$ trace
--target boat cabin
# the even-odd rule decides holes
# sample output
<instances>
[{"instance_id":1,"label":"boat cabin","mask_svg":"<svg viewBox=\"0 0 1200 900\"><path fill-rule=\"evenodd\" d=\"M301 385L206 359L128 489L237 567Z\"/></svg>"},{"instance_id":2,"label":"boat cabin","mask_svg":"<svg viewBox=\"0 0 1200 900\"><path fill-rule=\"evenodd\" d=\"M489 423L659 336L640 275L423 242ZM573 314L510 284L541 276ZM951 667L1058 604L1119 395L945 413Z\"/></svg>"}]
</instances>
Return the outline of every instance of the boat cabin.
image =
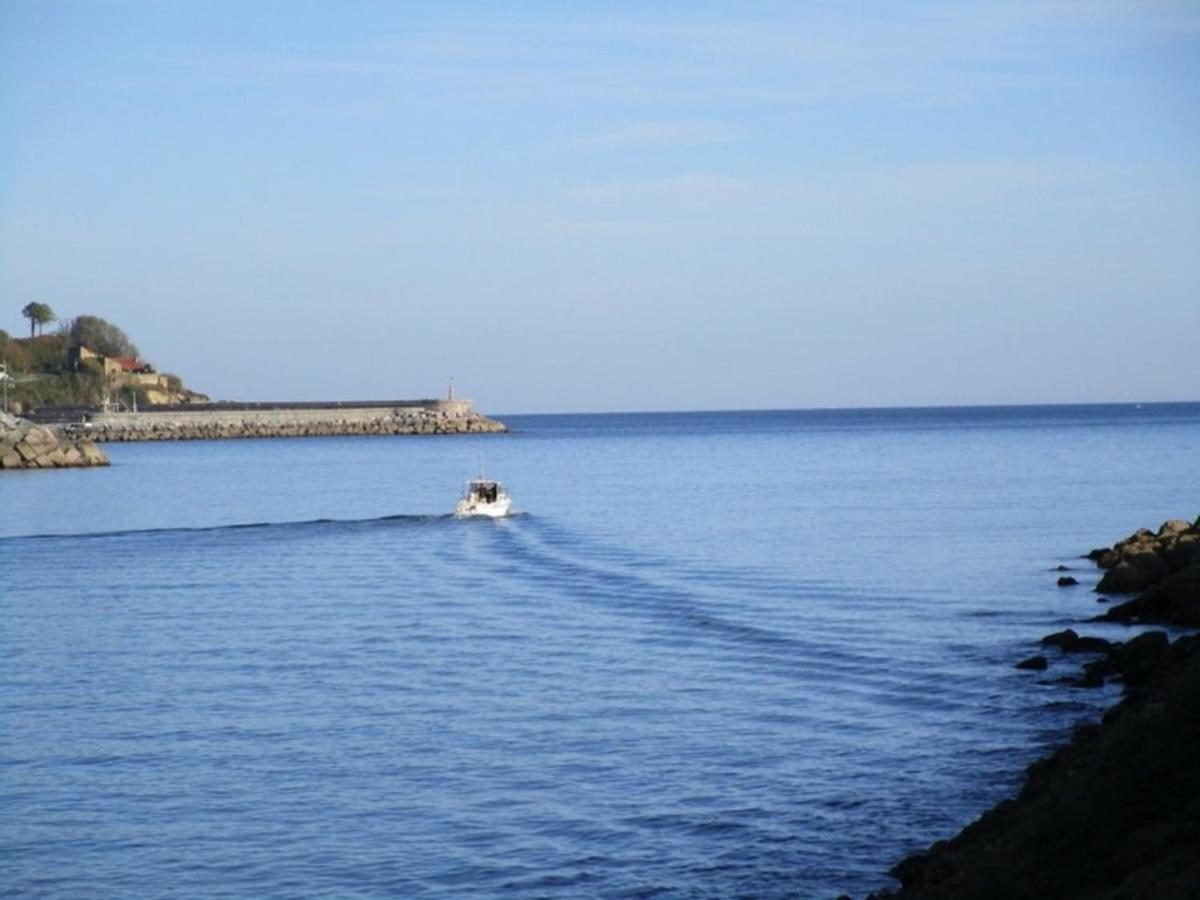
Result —
<instances>
[{"instance_id":1,"label":"boat cabin","mask_svg":"<svg viewBox=\"0 0 1200 900\"><path fill-rule=\"evenodd\" d=\"M484 503L493 503L497 501L501 492L501 488L498 482L489 480L472 480L468 486L468 497Z\"/></svg>"}]
</instances>

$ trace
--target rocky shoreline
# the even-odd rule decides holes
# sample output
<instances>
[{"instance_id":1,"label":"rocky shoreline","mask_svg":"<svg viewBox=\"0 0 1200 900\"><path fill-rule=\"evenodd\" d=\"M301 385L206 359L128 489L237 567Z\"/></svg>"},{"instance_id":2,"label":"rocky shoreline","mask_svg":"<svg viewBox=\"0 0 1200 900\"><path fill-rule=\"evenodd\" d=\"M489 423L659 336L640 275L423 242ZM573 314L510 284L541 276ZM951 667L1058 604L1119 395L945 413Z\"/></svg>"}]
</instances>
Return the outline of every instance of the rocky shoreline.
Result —
<instances>
[{"instance_id":1,"label":"rocky shoreline","mask_svg":"<svg viewBox=\"0 0 1200 900\"><path fill-rule=\"evenodd\" d=\"M345 414L333 409L319 416L296 413L281 413L266 417L249 413L242 415L190 413L176 414L156 412L122 416L115 421L98 421L60 426L70 435L99 442L164 441L362 435L430 435L498 433L507 431L507 425L473 411L463 412L432 409L380 410L371 416Z\"/></svg>"},{"instance_id":2,"label":"rocky shoreline","mask_svg":"<svg viewBox=\"0 0 1200 900\"><path fill-rule=\"evenodd\" d=\"M92 441L67 435L61 428L40 425L0 412L0 469L41 469L104 466L109 465L109 460Z\"/></svg>"},{"instance_id":3,"label":"rocky shoreline","mask_svg":"<svg viewBox=\"0 0 1200 900\"><path fill-rule=\"evenodd\" d=\"M954 897L999 900L1038 897L1071 898L1200 898L1200 635L1184 635L1171 642L1166 631L1151 629L1124 643L1080 635L1072 628L1042 638L1043 653L1086 654L1082 673L1069 683L1084 689L1120 681L1126 696L1103 716L1101 723L1078 728L1067 745L1028 768L1025 784L1016 798L1001 802L953 838L903 860L891 872L902 888L870 895L869 900L949 900ZM1191 627L1200 626L1200 521L1172 520L1153 533L1144 528L1113 546L1086 555L1106 571L1096 589L1100 594L1140 593L1092 620ZM1045 669L1047 658L1042 653L1018 663L1019 668ZM1069 587L1075 580L1065 575L1058 583Z\"/></svg>"},{"instance_id":4,"label":"rocky shoreline","mask_svg":"<svg viewBox=\"0 0 1200 900\"><path fill-rule=\"evenodd\" d=\"M1107 571L1095 589L1099 594L1139 592L1134 599L1110 608L1100 619L1121 622L1155 622L1200 628L1200 518L1194 524L1177 519L1166 523L1155 534L1143 528L1111 548L1094 550L1087 556Z\"/></svg>"}]
</instances>

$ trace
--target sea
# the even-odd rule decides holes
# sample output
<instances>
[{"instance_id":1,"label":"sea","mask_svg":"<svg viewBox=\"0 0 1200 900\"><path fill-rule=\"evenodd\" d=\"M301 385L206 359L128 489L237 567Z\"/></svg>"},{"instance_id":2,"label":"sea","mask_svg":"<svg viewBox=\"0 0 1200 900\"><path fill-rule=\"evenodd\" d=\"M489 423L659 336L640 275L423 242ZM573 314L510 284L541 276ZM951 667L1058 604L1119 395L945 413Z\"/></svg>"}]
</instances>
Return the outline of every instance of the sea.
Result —
<instances>
[{"instance_id":1,"label":"sea","mask_svg":"<svg viewBox=\"0 0 1200 900\"><path fill-rule=\"evenodd\" d=\"M1086 552L1163 521L1200 514L1200 403L1084 406L507 416L508 435L322 438L107 445L111 468L0 473L0 895L7 897L656 898L854 898L895 884L887 870L905 855L951 835L1020 787L1024 768L1118 699L1117 686L1087 691L1064 683L1081 662L1052 654L1047 672L1015 670L1046 633L1067 627L1120 640L1132 631L1086 621L1105 610ZM450 515L465 480L483 470L510 488L518 514L506 520L457 520ZM1059 588L1060 565L1081 583Z\"/></svg>"}]
</instances>

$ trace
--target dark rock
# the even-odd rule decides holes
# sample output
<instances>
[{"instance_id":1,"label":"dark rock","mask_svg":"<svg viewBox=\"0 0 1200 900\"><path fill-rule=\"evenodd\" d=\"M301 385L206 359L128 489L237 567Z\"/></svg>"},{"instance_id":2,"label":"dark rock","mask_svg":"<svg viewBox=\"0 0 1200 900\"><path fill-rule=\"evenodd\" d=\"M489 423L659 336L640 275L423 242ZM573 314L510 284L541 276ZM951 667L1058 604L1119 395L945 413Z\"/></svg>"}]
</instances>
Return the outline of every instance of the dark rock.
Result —
<instances>
[{"instance_id":1,"label":"dark rock","mask_svg":"<svg viewBox=\"0 0 1200 900\"><path fill-rule=\"evenodd\" d=\"M1085 687L1090 688L1102 686L1109 678L1118 675L1118 671L1110 656L1090 661L1083 666L1078 678L1068 680L1067 683L1077 687Z\"/></svg>"},{"instance_id":2,"label":"dark rock","mask_svg":"<svg viewBox=\"0 0 1200 900\"><path fill-rule=\"evenodd\" d=\"M1129 622L1137 618L1141 608L1141 598L1135 598L1133 599L1109 608L1106 612L1097 618L1096 620Z\"/></svg>"},{"instance_id":3,"label":"dark rock","mask_svg":"<svg viewBox=\"0 0 1200 900\"><path fill-rule=\"evenodd\" d=\"M1108 652L1111 648L1111 643L1106 639L1094 637L1080 636L1072 629L1068 628L1063 631L1050 634L1040 640L1041 645L1055 646L1067 653L1087 653Z\"/></svg>"},{"instance_id":4,"label":"dark rock","mask_svg":"<svg viewBox=\"0 0 1200 900\"><path fill-rule=\"evenodd\" d=\"M1073 653L1106 653L1110 651L1113 645L1108 640L1096 637L1082 636L1075 643L1068 647L1063 648L1066 652Z\"/></svg>"},{"instance_id":5,"label":"dark rock","mask_svg":"<svg viewBox=\"0 0 1200 900\"><path fill-rule=\"evenodd\" d=\"M1137 636L1115 650L1113 654L1113 666L1129 686L1138 686L1144 684L1151 674L1169 658L1169 639L1164 631L1149 631Z\"/></svg>"},{"instance_id":6,"label":"dark rock","mask_svg":"<svg viewBox=\"0 0 1200 900\"><path fill-rule=\"evenodd\" d=\"M1079 642L1079 635L1072 629L1069 628L1062 631L1050 634L1043 637L1040 641L1041 645L1056 646L1065 649L1073 646Z\"/></svg>"},{"instance_id":7,"label":"dark rock","mask_svg":"<svg viewBox=\"0 0 1200 900\"><path fill-rule=\"evenodd\" d=\"M1170 595L1163 586L1159 585L1151 588L1135 598L1138 604L1137 617L1142 620L1170 620Z\"/></svg>"},{"instance_id":8,"label":"dark rock","mask_svg":"<svg viewBox=\"0 0 1200 900\"><path fill-rule=\"evenodd\" d=\"M1103 687L1106 681L1106 672L1096 669L1092 669L1085 667L1084 671L1078 678L1067 681L1074 687L1086 688L1090 689Z\"/></svg>"},{"instance_id":9,"label":"dark rock","mask_svg":"<svg viewBox=\"0 0 1200 900\"><path fill-rule=\"evenodd\" d=\"M1163 580L1161 587L1167 598L1168 615L1171 621L1187 626L1200 627L1200 565L1193 565Z\"/></svg>"},{"instance_id":10,"label":"dark rock","mask_svg":"<svg viewBox=\"0 0 1200 900\"><path fill-rule=\"evenodd\" d=\"M1064 572L1071 571L1071 568L1065 565L1059 565L1055 567L1054 571Z\"/></svg>"},{"instance_id":11,"label":"dark rock","mask_svg":"<svg viewBox=\"0 0 1200 900\"><path fill-rule=\"evenodd\" d=\"M1129 560L1130 564L1139 571L1147 584L1153 584L1170 574L1171 570L1165 560L1156 551L1142 551L1132 556Z\"/></svg>"},{"instance_id":12,"label":"dark rock","mask_svg":"<svg viewBox=\"0 0 1200 900\"><path fill-rule=\"evenodd\" d=\"M1016 800L1002 803L956 836L898 864L892 871L904 884L897 896L910 900L1053 898L1060 900L1116 900L1120 898L1196 898L1200 890L1200 736L1200 640L1181 637L1139 689L1104 716L1102 724L1079 731L1068 745L1028 769L1027 780ZM1140 638L1130 641L1122 651L1158 659L1163 638L1149 637L1129 650ZM1090 687L1104 682L1097 667L1084 677Z\"/></svg>"},{"instance_id":13,"label":"dark rock","mask_svg":"<svg viewBox=\"0 0 1200 900\"><path fill-rule=\"evenodd\" d=\"M1014 668L1026 670L1045 670L1049 666L1046 657L1039 655L1035 655L1016 664Z\"/></svg>"},{"instance_id":14,"label":"dark rock","mask_svg":"<svg viewBox=\"0 0 1200 900\"><path fill-rule=\"evenodd\" d=\"M1156 551L1162 558L1172 572L1176 572L1200 561L1200 535L1189 533L1161 542Z\"/></svg>"},{"instance_id":15,"label":"dark rock","mask_svg":"<svg viewBox=\"0 0 1200 900\"><path fill-rule=\"evenodd\" d=\"M892 868L889 874L898 879L904 887L908 887L922 877L930 857L928 854L918 853L905 858Z\"/></svg>"},{"instance_id":16,"label":"dark rock","mask_svg":"<svg viewBox=\"0 0 1200 900\"><path fill-rule=\"evenodd\" d=\"M1193 566L1173 575L1129 601L1109 609L1101 618L1111 621L1125 621L1163 622L1192 627L1200 627L1200 566Z\"/></svg>"},{"instance_id":17,"label":"dark rock","mask_svg":"<svg viewBox=\"0 0 1200 900\"><path fill-rule=\"evenodd\" d=\"M1078 582L1074 577L1068 576L1062 576L1057 579L1057 585L1060 587L1073 586L1078 584Z\"/></svg>"},{"instance_id":18,"label":"dark rock","mask_svg":"<svg viewBox=\"0 0 1200 900\"><path fill-rule=\"evenodd\" d=\"M1098 584L1095 590L1100 593L1131 593L1141 590L1149 585L1150 581L1140 569L1128 561L1121 561L1107 571Z\"/></svg>"},{"instance_id":19,"label":"dark rock","mask_svg":"<svg viewBox=\"0 0 1200 900\"><path fill-rule=\"evenodd\" d=\"M1028 767L1026 784L1015 801L1003 801L949 841L942 841L898 864L892 871L904 886L895 896L909 900L1056 898L1063 900L1114 900L1137 897L1200 899L1200 685L1200 635L1180 637L1172 645L1164 631L1149 631L1121 644L1079 635L1071 628L1043 637L1041 643L1069 653L1095 653L1076 678L1058 680L1081 688L1099 688L1115 678L1126 682L1126 698L1104 714L1101 724L1078 728L1069 745ZM1137 594L1105 611L1096 621L1158 621L1200 627L1200 517L1193 524L1173 519L1153 533L1144 528L1110 548L1093 549L1087 557L1107 571L1096 592ZM1017 664L1021 668L1045 668L1045 656L1036 656Z\"/></svg>"}]
</instances>

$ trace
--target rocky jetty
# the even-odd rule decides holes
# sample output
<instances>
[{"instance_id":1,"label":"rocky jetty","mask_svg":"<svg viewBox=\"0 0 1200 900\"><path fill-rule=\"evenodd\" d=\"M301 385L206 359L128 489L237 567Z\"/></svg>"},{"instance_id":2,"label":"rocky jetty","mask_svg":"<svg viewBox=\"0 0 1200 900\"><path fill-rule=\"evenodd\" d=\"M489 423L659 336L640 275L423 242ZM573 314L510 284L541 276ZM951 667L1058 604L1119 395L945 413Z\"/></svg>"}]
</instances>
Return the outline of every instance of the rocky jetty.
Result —
<instances>
[{"instance_id":1,"label":"rocky jetty","mask_svg":"<svg viewBox=\"0 0 1200 900\"><path fill-rule=\"evenodd\" d=\"M112 421L101 419L87 423L63 426L68 433L101 442L166 441L249 438L364 435L432 435L505 432L508 426L473 411L465 412L430 409L380 410L369 415L352 415L333 410L316 415L299 411L264 414L247 413L241 414L195 412L181 413L150 412L114 417Z\"/></svg>"},{"instance_id":2,"label":"rocky jetty","mask_svg":"<svg viewBox=\"0 0 1200 900\"><path fill-rule=\"evenodd\" d=\"M1165 631L1147 631L1123 643L1079 635L1073 628L1043 637L1041 645L1050 652L1084 655L1083 674L1069 683L1088 688L1117 680L1125 685L1125 698L1105 714L1100 724L1080 727L1066 746L1029 767L1025 785L1015 799L1003 801L957 835L904 860L891 871L903 887L871 895L874 900L950 900L955 897L994 900L1041 897L1081 900L1147 897L1181 900L1200 897L1200 686L1200 635L1186 635L1171 642ZM1156 533L1143 529L1115 545L1088 554L1107 571L1098 589L1108 593L1142 591L1137 598L1110 611L1103 619L1195 625L1199 521L1168 521ZM1045 669L1047 658L1040 654L1016 664L1023 669ZM1137 573L1124 570L1111 580L1107 577L1124 564Z\"/></svg>"},{"instance_id":3,"label":"rocky jetty","mask_svg":"<svg viewBox=\"0 0 1200 900\"><path fill-rule=\"evenodd\" d=\"M107 457L89 440L68 436L61 429L37 424L0 412L0 469L42 469L76 467L103 466L110 464Z\"/></svg>"}]
</instances>

